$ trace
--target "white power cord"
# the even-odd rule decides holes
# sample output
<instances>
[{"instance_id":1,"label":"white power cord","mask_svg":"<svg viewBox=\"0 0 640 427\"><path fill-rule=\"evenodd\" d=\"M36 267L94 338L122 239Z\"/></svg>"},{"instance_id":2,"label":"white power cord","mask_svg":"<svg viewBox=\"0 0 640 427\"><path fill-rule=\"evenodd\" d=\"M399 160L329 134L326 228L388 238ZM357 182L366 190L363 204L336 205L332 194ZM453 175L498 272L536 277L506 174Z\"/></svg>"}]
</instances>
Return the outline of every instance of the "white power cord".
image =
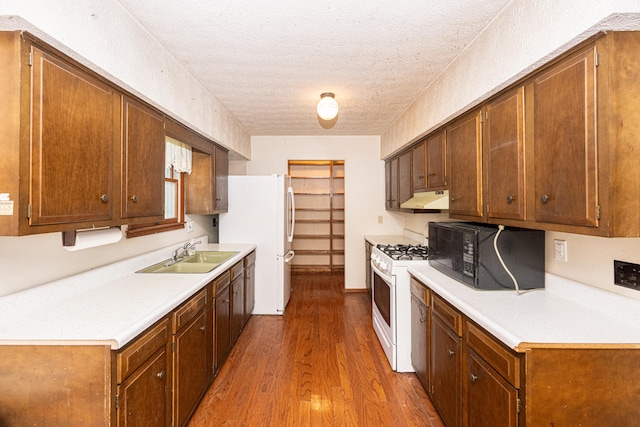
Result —
<instances>
[{"instance_id":1,"label":"white power cord","mask_svg":"<svg viewBox=\"0 0 640 427\"><path fill-rule=\"evenodd\" d=\"M515 292L519 295L532 291L532 289L525 291L521 291L518 284L517 280L508 268L502 258L498 249L497 243L500 233L506 228L502 225L498 225L498 230L494 237L493 245L496 254L503 268L510 277L515 287Z\"/></svg>"}]
</instances>

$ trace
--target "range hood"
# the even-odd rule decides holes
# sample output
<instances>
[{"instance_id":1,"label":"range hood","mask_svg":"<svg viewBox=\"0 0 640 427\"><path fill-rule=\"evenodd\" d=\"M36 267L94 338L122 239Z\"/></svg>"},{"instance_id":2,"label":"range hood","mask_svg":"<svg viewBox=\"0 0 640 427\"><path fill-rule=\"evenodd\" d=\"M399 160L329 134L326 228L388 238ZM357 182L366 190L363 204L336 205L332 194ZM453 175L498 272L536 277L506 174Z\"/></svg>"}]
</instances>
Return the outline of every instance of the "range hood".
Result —
<instances>
[{"instance_id":1,"label":"range hood","mask_svg":"<svg viewBox=\"0 0 640 427\"><path fill-rule=\"evenodd\" d=\"M400 205L401 208L420 210L438 210L449 209L449 195L448 190L442 190L440 191L422 192L414 193L413 197Z\"/></svg>"}]
</instances>

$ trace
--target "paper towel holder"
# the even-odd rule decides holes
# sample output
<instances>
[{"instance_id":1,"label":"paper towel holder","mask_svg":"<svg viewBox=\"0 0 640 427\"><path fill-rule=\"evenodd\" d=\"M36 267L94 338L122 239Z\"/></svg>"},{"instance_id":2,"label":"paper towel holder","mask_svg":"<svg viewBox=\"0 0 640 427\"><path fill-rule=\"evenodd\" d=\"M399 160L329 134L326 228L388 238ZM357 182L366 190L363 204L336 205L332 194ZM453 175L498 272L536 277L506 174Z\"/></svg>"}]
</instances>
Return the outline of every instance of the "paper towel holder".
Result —
<instances>
[{"instance_id":1,"label":"paper towel holder","mask_svg":"<svg viewBox=\"0 0 640 427\"><path fill-rule=\"evenodd\" d=\"M78 230L62 231L62 239L63 247L75 247L76 243L78 232L84 232L98 230L106 230L112 228L116 228L121 231L120 225L115 227L103 227L86 229Z\"/></svg>"}]
</instances>

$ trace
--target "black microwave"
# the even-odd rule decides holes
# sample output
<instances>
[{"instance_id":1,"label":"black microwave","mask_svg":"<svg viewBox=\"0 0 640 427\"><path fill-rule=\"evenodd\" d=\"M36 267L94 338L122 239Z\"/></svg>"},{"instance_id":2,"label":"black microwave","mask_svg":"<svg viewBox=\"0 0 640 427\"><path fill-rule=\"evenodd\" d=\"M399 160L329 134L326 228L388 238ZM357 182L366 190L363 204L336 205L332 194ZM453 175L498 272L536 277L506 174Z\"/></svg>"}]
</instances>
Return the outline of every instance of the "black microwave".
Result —
<instances>
[{"instance_id":1,"label":"black microwave","mask_svg":"<svg viewBox=\"0 0 640 427\"><path fill-rule=\"evenodd\" d=\"M459 222L430 222L428 228L429 264L436 269L469 286L481 290L495 290L516 289L513 280L500 261L497 253L499 253L505 265L517 281L519 290L544 288L545 262L544 231L507 227L501 230L496 226L482 224Z\"/></svg>"}]
</instances>

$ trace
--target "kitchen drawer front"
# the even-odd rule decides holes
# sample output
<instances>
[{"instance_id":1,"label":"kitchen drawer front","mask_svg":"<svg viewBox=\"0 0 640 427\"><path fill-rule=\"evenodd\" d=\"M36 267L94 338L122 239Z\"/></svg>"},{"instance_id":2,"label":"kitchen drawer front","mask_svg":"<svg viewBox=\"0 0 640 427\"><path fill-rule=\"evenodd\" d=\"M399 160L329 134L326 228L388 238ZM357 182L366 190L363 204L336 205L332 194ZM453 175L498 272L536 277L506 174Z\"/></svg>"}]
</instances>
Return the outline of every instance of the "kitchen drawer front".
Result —
<instances>
[{"instance_id":1,"label":"kitchen drawer front","mask_svg":"<svg viewBox=\"0 0 640 427\"><path fill-rule=\"evenodd\" d=\"M432 305L433 313L441 319L445 325L449 326L458 336L462 337L462 331L463 319L462 314L447 302L436 294L432 294Z\"/></svg>"},{"instance_id":2,"label":"kitchen drawer front","mask_svg":"<svg viewBox=\"0 0 640 427\"><path fill-rule=\"evenodd\" d=\"M173 333L177 332L191 320L204 310L206 303L207 289L205 288L192 297L184 304L175 311L173 315Z\"/></svg>"},{"instance_id":3,"label":"kitchen drawer front","mask_svg":"<svg viewBox=\"0 0 640 427\"><path fill-rule=\"evenodd\" d=\"M471 322L466 321L466 343L471 348L512 385L519 390L521 383L521 357L508 349L498 342L495 338L484 331Z\"/></svg>"},{"instance_id":4,"label":"kitchen drawer front","mask_svg":"<svg viewBox=\"0 0 640 427\"><path fill-rule=\"evenodd\" d=\"M123 381L140 366L160 348L167 345L170 336L169 323L169 319L165 318L146 332L142 333L139 337L117 353L117 383L119 384Z\"/></svg>"},{"instance_id":5,"label":"kitchen drawer front","mask_svg":"<svg viewBox=\"0 0 640 427\"><path fill-rule=\"evenodd\" d=\"M244 258L244 264L245 268L255 263L256 257L256 253L257 252L253 251Z\"/></svg>"},{"instance_id":6,"label":"kitchen drawer front","mask_svg":"<svg viewBox=\"0 0 640 427\"><path fill-rule=\"evenodd\" d=\"M244 269L243 262L241 261L237 263L231 268L231 275L230 280L232 281L243 274Z\"/></svg>"},{"instance_id":7,"label":"kitchen drawer front","mask_svg":"<svg viewBox=\"0 0 640 427\"><path fill-rule=\"evenodd\" d=\"M230 270L228 270L213 281L213 287L212 292L213 296L217 295L217 294L230 284L231 280L230 275Z\"/></svg>"},{"instance_id":8,"label":"kitchen drawer front","mask_svg":"<svg viewBox=\"0 0 640 427\"><path fill-rule=\"evenodd\" d=\"M414 296L420 300L423 304L429 307L431 303L430 298L431 290L423 284L412 276L411 276L410 280L411 292Z\"/></svg>"}]
</instances>

